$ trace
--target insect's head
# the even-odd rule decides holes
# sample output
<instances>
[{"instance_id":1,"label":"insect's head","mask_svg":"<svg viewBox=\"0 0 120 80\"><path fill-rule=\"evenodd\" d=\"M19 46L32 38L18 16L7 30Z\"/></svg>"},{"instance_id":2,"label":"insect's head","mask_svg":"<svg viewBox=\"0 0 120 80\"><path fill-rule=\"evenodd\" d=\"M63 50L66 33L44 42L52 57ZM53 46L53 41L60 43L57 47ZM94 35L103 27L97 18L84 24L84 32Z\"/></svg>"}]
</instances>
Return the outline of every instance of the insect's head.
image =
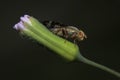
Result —
<instances>
[{"instance_id":1,"label":"insect's head","mask_svg":"<svg viewBox=\"0 0 120 80\"><path fill-rule=\"evenodd\" d=\"M82 41L87 38L86 34L81 30L79 30L78 35L78 40L81 41Z\"/></svg>"}]
</instances>

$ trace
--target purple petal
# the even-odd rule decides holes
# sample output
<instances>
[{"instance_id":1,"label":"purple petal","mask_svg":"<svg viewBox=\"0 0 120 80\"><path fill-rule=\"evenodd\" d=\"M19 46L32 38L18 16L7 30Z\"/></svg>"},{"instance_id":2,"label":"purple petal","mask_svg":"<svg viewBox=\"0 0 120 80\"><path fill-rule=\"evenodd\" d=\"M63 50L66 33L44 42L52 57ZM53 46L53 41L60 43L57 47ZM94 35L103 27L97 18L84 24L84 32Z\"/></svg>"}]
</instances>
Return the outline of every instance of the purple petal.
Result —
<instances>
[{"instance_id":1,"label":"purple petal","mask_svg":"<svg viewBox=\"0 0 120 80\"><path fill-rule=\"evenodd\" d=\"M16 23L15 26L13 28L17 30L18 30L18 25Z\"/></svg>"},{"instance_id":2,"label":"purple petal","mask_svg":"<svg viewBox=\"0 0 120 80\"><path fill-rule=\"evenodd\" d=\"M13 28L17 30L24 30L25 29L25 25L24 27L23 22L20 21L19 23L15 24L15 26Z\"/></svg>"},{"instance_id":3,"label":"purple petal","mask_svg":"<svg viewBox=\"0 0 120 80\"><path fill-rule=\"evenodd\" d=\"M27 15L25 15L23 16L29 18L31 16Z\"/></svg>"},{"instance_id":4,"label":"purple petal","mask_svg":"<svg viewBox=\"0 0 120 80\"><path fill-rule=\"evenodd\" d=\"M25 17L20 17L21 21L28 23L30 25L32 25L31 21L29 19L30 16L26 15L23 16Z\"/></svg>"}]
</instances>

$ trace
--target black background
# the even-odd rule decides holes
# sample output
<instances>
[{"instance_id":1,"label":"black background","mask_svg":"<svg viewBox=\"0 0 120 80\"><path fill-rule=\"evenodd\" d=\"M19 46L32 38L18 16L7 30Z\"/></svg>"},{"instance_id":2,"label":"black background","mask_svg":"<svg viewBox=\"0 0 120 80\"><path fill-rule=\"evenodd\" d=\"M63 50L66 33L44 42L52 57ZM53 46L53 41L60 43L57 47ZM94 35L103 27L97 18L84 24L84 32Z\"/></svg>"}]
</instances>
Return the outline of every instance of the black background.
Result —
<instances>
[{"instance_id":1,"label":"black background","mask_svg":"<svg viewBox=\"0 0 120 80\"><path fill-rule=\"evenodd\" d=\"M46 20L51 20L61 22L67 24L76 26L84 30L88 37L88 39L87 40L80 43L80 49L82 54L86 57L97 62L107 66L120 72L120 39L119 40L120 34L120 1L118 0L63 0L53 0L25 1L21 1L23 0L19 1L0 2L0 74L0 79L3 80L9 80L7 79L16 80L119 80L119 79L112 75L108 73L80 62L72 61L74 62L68 62L62 59L58 56L48 50L44 47L42 47L31 41L32 40L22 38L13 28L14 25L19 21L19 17L25 15L23 14L27 14L35 17L41 21Z\"/></svg>"}]
</instances>

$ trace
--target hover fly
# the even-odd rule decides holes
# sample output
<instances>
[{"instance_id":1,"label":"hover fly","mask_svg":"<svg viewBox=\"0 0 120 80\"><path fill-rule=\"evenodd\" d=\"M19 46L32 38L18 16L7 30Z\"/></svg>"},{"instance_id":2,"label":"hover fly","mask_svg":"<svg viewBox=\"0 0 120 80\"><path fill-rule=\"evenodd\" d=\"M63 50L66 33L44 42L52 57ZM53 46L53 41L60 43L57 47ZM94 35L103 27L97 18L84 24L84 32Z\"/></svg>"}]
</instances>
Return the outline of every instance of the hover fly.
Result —
<instances>
[{"instance_id":1,"label":"hover fly","mask_svg":"<svg viewBox=\"0 0 120 80\"><path fill-rule=\"evenodd\" d=\"M81 41L82 41L86 38L87 38L86 34L81 30L80 30L77 28L73 26L70 26L58 23L59 22L49 21L43 21L43 25L44 25L53 33L57 35L66 39L72 39L72 42L73 40L75 44L77 40L78 42Z\"/></svg>"}]
</instances>

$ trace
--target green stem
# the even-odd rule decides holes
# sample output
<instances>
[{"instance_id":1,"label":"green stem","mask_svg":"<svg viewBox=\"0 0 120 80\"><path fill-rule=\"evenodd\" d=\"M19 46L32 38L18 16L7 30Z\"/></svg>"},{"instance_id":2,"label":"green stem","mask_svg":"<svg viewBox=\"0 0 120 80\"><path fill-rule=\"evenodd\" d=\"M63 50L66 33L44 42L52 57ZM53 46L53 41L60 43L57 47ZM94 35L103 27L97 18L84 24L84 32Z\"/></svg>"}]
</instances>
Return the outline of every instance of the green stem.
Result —
<instances>
[{"instance_id":1,"label":"green stem","mask_svg":"<svg viewBox=\"0 0 120 80\"><path fill-rule=\"evenodd\" d=\"M87 64L98 68L108 72L120 78L120 73L105 66L90 60L84 57L80 54L78 56L78 60L84 62L82 63L86 63Z\"/></svg>"}]
</instances>

